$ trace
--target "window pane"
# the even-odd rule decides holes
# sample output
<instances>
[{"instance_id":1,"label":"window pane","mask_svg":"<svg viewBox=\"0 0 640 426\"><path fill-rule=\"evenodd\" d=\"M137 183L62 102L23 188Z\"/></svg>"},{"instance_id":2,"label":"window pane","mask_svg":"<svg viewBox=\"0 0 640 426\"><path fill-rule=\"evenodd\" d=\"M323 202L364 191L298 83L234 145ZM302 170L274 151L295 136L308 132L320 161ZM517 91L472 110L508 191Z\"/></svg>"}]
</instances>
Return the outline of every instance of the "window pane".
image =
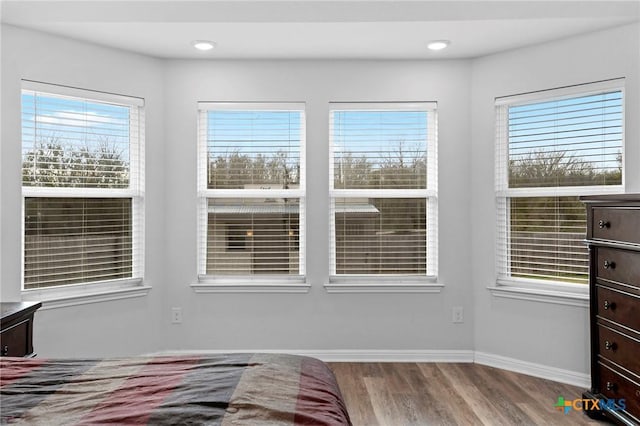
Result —
<instances>
[{"instance_id":1,"label":"window pane","mask_svg":"<svg viewBox=\"0 0 640 426\"><path fill-rule=\"evenodd\" d=\"M302 134L302 111L275 111L261 110L255 111L233 110L212 110L207 112L207 153L208 175L207 189L230 189L276 185L282 189L288 189L300 183L300 150Z\"/></svg>"},{"instance_id":2,"label":"window pane","mask_svg":"<svg viewBox=\"0 0 640 426\"><path fill-rule=\"evenodd\" d=\"M266 198L262 199L237 199L208 199L207 256L206 273L213 275L258 275L279 274L298 275L299 271L300 254L299 249L299 200Z\"/></svg>"},{"instance_id":3,"label":"window pane","mask_svg":"<svg viewBox=\"0 0 640 426\"><path fill-rule=\"evenodd\" d=\"M109 188L127 188L129 184L130 155L129 151L130 131L130 111L129 107L73 98L23 91L22 96L22 174L23 186Z\"/></svg>"},{"instance_id":4,"label":"window pane","mask_svg":"<svg viewBox=\"0 0 640 426\"><path fill-rule=\"evenodd\" d=\"M32 198L26 197L25 202L25 230L24 285L25 289L126 278L132 278L132 200L128 198L109 199L105 198Z\"/></svg>"},{"instance_id":5,"label":"window pane","mask_svg":"<svg viewBox=\"0 0 640 426\"><path fill-rule=\"evenodd\" d=\"M620 185L622 181L622 141L623 133L622 92L617 91L606 93L512 106L508 110L509 188L530 187L580 186L603 185Z\"/></svg>"},{"instance_id":6,"label":"window pane","mask_svg":"<svg viewBox=\"0 0 640 426\"><path fill-rule=\"evenodd\" d=\"M510 199L510 264L512 276L586 284L588 280L588 251L584 241L586 234L586 214L584 204L579 201L578 197L519 197Z\"/></svg>"},{"instance_id":7,"label":"window pane","mask_svg":"<svg viewBox=\"0 0 640 426\"><path fill-rule=\"evenodd\" d=\"M331 111L334 189L364 189L368 188L411 189L427 188L427 111L359 111L353 110L345 111Z\"/></svg>"},{"instance_id":8,"label":"window pane","mask_svg":"<svg viewBox=\"0 0 640 426\"><path fill-rule=\"evenodd\" d=\"M335 198L335 250L336 274L387 274L392 275L403 274L426 275L426 199L366 198Z\"/></svg>"}]
</instances>

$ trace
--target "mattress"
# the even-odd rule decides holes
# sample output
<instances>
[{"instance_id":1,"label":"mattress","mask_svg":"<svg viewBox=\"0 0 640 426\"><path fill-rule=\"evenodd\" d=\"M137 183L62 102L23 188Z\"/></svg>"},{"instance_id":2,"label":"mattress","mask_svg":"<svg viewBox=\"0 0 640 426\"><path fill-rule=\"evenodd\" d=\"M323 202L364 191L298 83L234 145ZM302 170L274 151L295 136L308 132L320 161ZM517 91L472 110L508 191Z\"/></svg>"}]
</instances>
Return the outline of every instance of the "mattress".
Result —
<instances>
[{"instance_id":1,"label":"mattress","mask_svg":"<svg viewBox=\"0 0 640 426\"><path fill-rule=\"evenodd\" d=\"M38 425L142 424L159 425L351 425L349 417L333 373L326 364L314 358L280 354L225 354L219 355L168 356L103 359L48 359L0 358L0 423Z\"/></svg>"}]
</instances>

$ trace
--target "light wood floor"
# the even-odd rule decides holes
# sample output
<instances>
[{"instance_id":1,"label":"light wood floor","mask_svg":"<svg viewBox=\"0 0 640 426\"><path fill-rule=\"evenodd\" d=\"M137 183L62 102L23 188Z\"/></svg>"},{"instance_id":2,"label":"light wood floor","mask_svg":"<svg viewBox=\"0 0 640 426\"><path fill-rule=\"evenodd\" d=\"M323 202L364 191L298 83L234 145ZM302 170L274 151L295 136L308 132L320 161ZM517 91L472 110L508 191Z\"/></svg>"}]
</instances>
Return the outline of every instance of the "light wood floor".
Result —
<instances>
[{"instance_id":1,"label":"light wood floor","mask_svg":"<svg viewBox=\"0 0 640 426\"><path fill-rule=\"evenodd\" d=\"M589 419L584 413L572 409L567 415L554 407L559 395L568 400L580 398L584 389L551 381L475 364L447 363L329 363L337 379L354 425L361 426L387 425L391 426L428 425L602 425L609 424Z\"/></svg>"}]
</instances>

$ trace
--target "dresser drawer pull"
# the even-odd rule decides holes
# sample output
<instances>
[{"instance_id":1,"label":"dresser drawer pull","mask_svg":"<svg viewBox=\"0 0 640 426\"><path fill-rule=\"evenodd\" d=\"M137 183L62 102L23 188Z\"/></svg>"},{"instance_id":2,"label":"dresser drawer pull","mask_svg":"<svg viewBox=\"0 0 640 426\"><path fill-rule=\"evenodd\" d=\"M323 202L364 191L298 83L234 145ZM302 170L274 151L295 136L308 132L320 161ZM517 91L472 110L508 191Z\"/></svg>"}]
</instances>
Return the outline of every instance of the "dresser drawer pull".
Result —
<instances>
[{"instance_id":1,"label":"dresser drawer pull","mask_svg":"<svg viewBox=\"0 0 640 426\"><path fill-rule=\"evenodd\" d=\"M600 229L610 228L610 223L607 221L603 220L599 220L598 225Z\"/></svg>"},{"instance_id":2,"label":"dresser drawer pull","mask_svg":"<svg viewBox=\"0 0 640 426\"><path fill-rule=\"evenodd\" d=\"M605 349L606 350L610 350L615 351L617 347L616 343L615 342L611 342L607 340L606 340L604 345Z\"/></svg>"},{"instance_id":3,"label":"dresser drawer pull","mask_svg":"<svg viewBox=\"0 0 640 426\"><path fill-rule=\"evenodd\" d=\"M607 300L606 299L603 303L603 306L605 310L614 310L616 306L615 302L610 302Z\"/></svg>"},{"instance_id":4,"label":"dresser drawer pull","mask_svg":"<svg viewBox=\"0 0 640 426\"><path fill-rule=\"evenodd\" d=\"M611 382L608 381L606 384L606 390L609 391L614 391L615 393L616 387L617 387L615 383Z\"/></svg>"},{"instance_id":5,"label":"dresser drawer pull","mask_svg":"<svg viewBox=\"0 0 640 426\"><path fill-rule=\"evenodd\" d=\"M6 356L8 354L9 350L9 349L8 345L3 345L2 348L2 352L1 350L2 356Z\"/></svg>"},{"instance_id":6,"label":"dresser drawer pull","mask_svg":"<svg viewBox=\"0 0 640 426\"><path fill-rule=\"evenodd\" d=\"M616 263L612 261L605 260L603 263L604 268L607 269L615 269L616 265Z\"/></svg>"}]
</instances>

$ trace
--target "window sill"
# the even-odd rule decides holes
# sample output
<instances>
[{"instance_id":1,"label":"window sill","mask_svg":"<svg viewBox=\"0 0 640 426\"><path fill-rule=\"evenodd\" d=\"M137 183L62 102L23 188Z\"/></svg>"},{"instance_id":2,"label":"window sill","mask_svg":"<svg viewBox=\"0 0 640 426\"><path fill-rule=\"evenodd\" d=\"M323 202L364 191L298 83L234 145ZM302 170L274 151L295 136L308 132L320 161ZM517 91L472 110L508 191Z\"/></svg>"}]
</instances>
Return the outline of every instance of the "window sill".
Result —
<instances>
[{"instance_id":1,"label":"window sill","mask_svg":"<svg viewBox=\"0 0 640 426\"><path fill-rule=\"evenodd\" d=\"M262 280L245 278L235 279L230 278L226 279L220 279L203 277L199 277L198 282L191 285L192 290L196 293L308 293L311 286L306 281L304 277L291 279L289 278Z\"/></svg>"},{"instance_id":2,"label":"window sill","mask_svg":"<svg viewBox=\"0 0 640 426\"><path fill-rule=\"evenodd\" d=\"M94 303L132 298L146 296L152 288L143 284L141 279L132 279L115 283L85 284L70 286L66 288L24 290L22 293L22 301L42 301L42 306L41 310L45 310Z\"/></svg>"},{"instance_id":3,"label":"window sill","mask_svg":"<svg viewBox=\"0 0 640 426\"><path fill-rule=\"evenodd\" d=\"M360 277L348 278L331 278L330 282L323 285L328 293L440 293L444 285L437 282L436 277L423 277L416 279L411 279L403 278L393 279L385 278L381 279Z\"/></svg>"},{"instance_id":4,"label":"window sill","mask_svg":"<svg viewBox=\"0 0 640 426\"><path fill-rule=\"evenodd\" d=\"M574 286L558 284L558 288L551 288L554 284L540 285L528 285L528 283L515 280L498 280L495 286L486 288L496 297L529 301L556 304L586 308L589 308L589 295L587 286Z\"/></svg>"}]
</instances>

